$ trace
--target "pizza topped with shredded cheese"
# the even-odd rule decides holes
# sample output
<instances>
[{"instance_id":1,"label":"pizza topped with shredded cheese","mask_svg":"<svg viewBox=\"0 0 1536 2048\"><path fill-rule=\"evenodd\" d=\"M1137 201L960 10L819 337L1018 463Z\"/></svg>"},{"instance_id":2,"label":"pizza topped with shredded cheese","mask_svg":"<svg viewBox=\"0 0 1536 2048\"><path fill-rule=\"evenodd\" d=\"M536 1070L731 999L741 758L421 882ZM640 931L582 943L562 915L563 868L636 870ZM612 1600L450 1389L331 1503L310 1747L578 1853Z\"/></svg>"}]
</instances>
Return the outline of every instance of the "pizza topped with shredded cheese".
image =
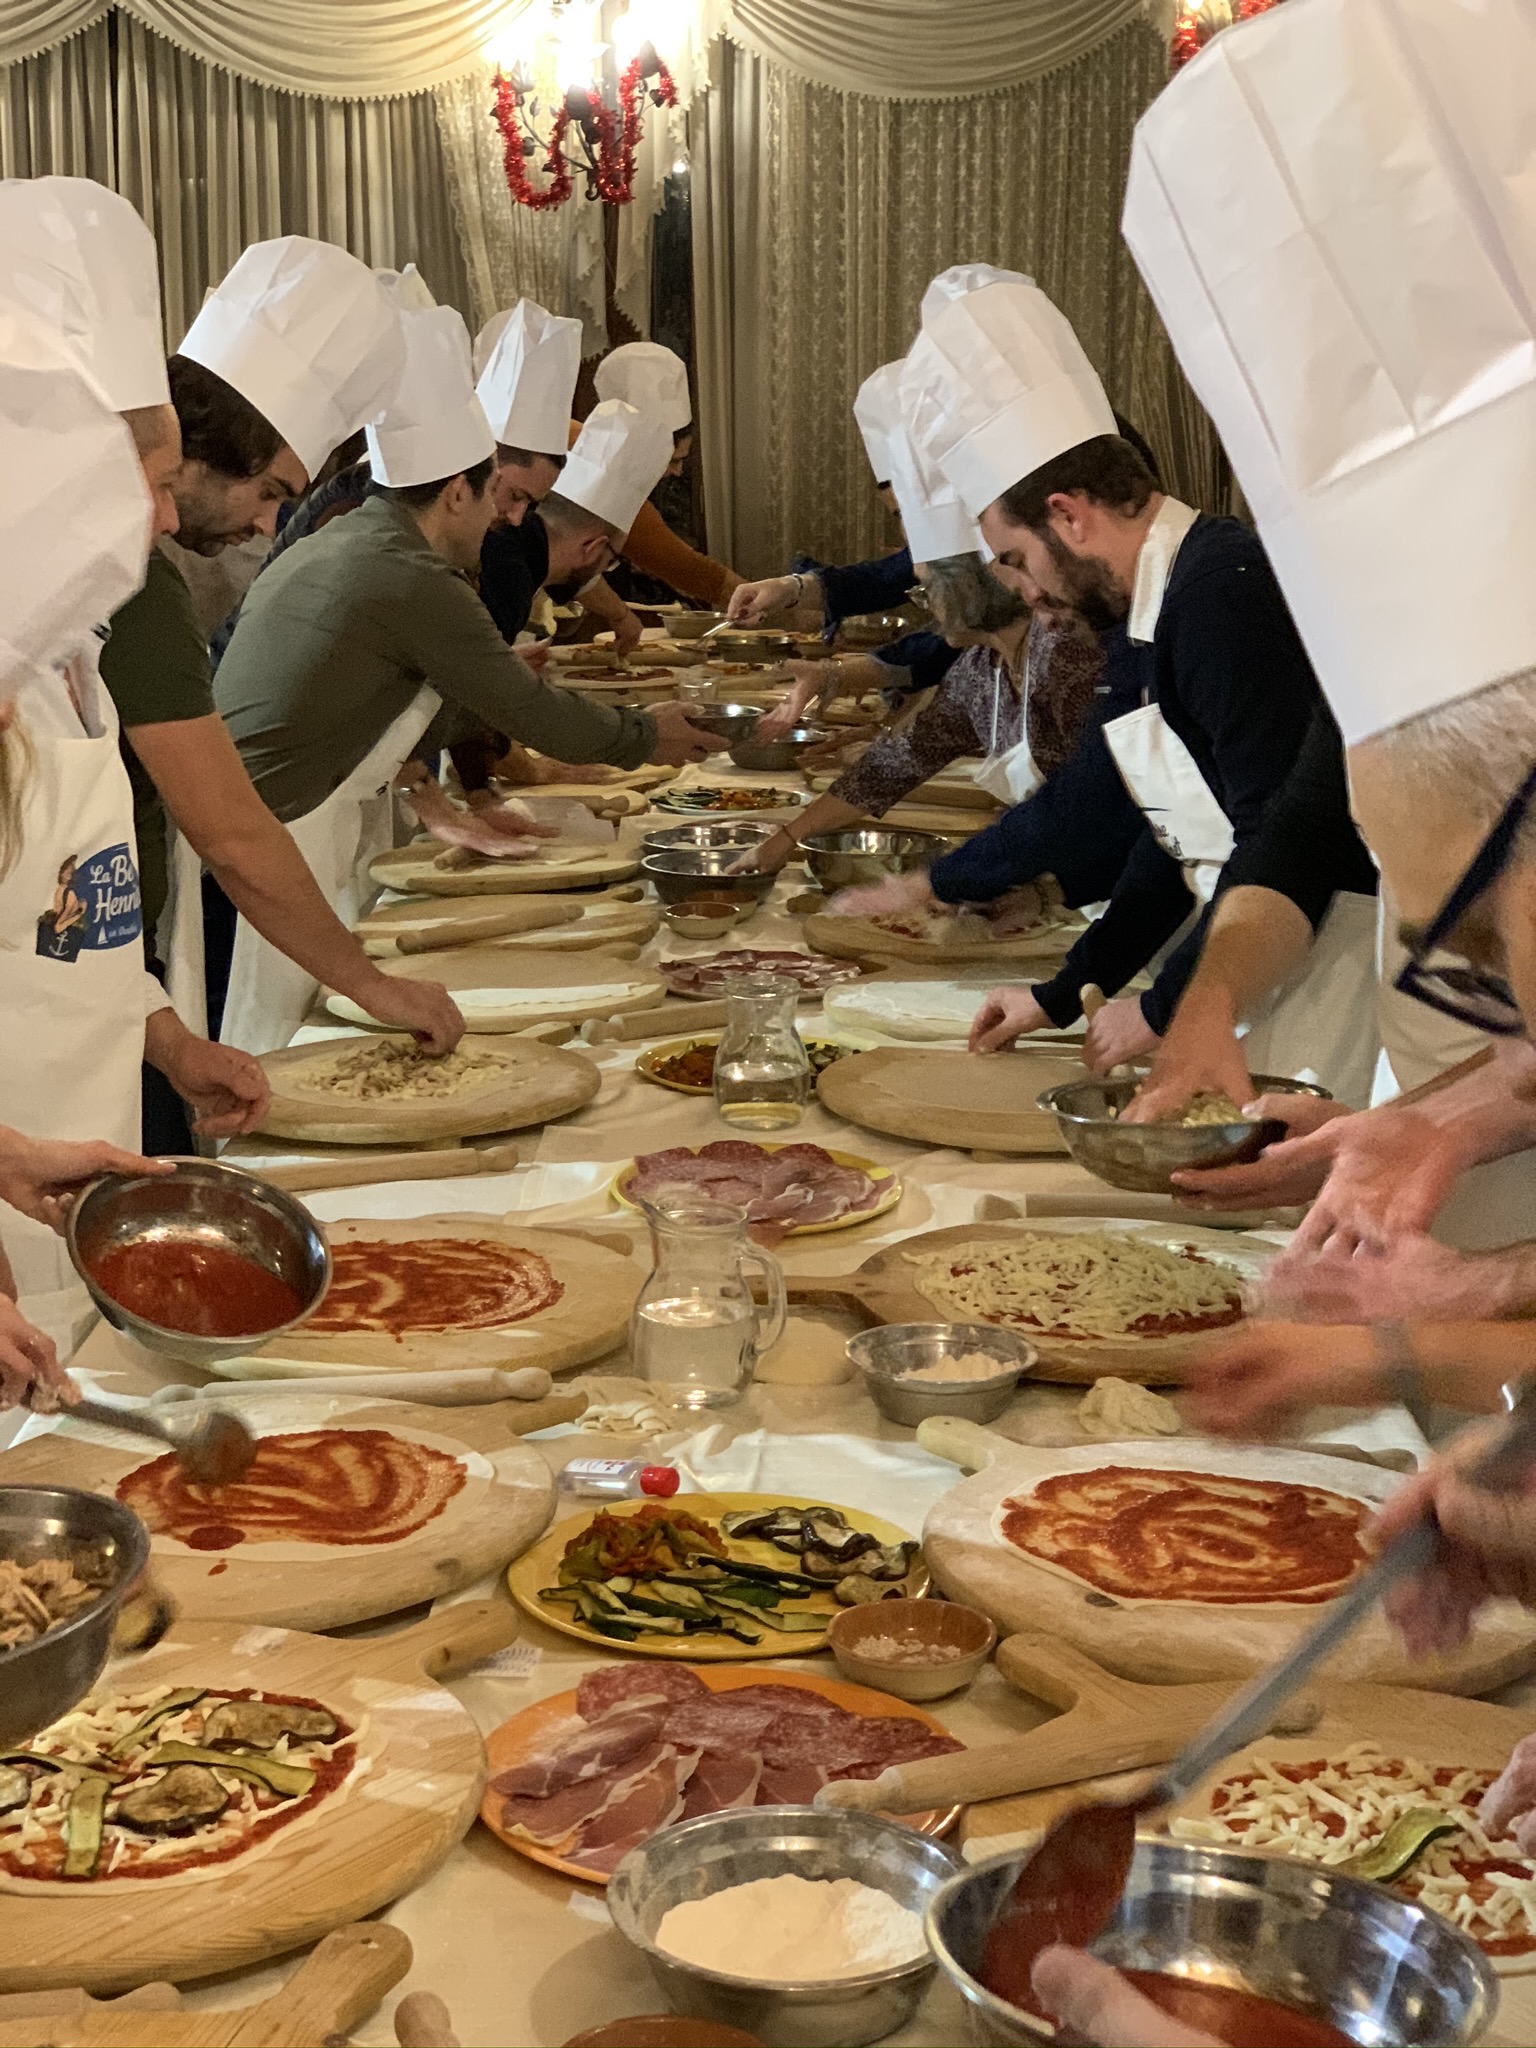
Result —
<instances>
[{"instance_id":1,"label":"pizza topped with shredded cheese","mask_svg":"<svg viewBox=\"0 0 1536 2048\"><path fill-rule=\"evenodd\" d=\"M907 1255L919 1293L954 1320L1003 1324L1060 1339L1097 1340L1183 1336L1225 1327L1243 1315L1242 1278L1235 1269L1203 1256L1193 1245L1172 1249L1144 1238L1096 1232L1061 1234L1022 1232Z\"/></svg>"},{"instance_id":2,"label":"pizza topped with shredded cheese","mask_svg":"<svg viewBox=\"0 0 1536 2048\"><path fill-rule=\"evenodd\" d=\"M462 1047L441 1055L429 1053L414 1044L395 1041L372 1041L305 1068L301 1079L304 1089L354 1101L444 1099L484 1087L507 1072L507 1063L501 1055Z\"/></svg>"},{"instance_id":3,"label":"pizza topped with shredded cheese","mask_svg":"<svg viewBox=\"0 0 1536 2048\"><path fill-rule=\"evenodd\" d=\"M1536 1955L1536 1863L1507 1838L1490 1839L1478 1817L1478 1803L1498 1773L1465 1766L1434 1766L1361 1743L1335 1756L1299 1761L1261 1760L1222 1780L1211 1793L1206 1817L1174 1820L1169 1831L1179 1840L1282 1851L1325 1865L1338 1864L1372 1846L1400 1816L1415 1808L1440 1807L1457 1820L1459 1830L1435 1840L1391 1889L1451 1919L1496 1960Z\"/></svg>"}]
</instances>

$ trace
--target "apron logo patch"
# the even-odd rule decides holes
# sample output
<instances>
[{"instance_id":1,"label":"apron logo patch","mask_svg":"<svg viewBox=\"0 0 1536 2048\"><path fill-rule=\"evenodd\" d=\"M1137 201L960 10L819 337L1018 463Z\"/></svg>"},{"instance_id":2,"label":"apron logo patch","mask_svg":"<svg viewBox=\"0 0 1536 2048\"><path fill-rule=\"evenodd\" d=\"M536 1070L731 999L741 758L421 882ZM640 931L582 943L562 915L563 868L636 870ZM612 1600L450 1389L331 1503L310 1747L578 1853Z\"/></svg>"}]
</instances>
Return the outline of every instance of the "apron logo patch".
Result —
<instances>
[{"instance_id":1,"label":"apron logo patch","mask_svg":"<svg viewBox=\"0 0 1536 2048\"><path fill-rule=\"evenodd\" d=\"M52 902L37 920L36 954L62 962L72 962L83 952L115 949L139 941L143 928L139 875L128 842L122 842L90 855L66 858L59 869Z\"/></svg>"}]
</instances>

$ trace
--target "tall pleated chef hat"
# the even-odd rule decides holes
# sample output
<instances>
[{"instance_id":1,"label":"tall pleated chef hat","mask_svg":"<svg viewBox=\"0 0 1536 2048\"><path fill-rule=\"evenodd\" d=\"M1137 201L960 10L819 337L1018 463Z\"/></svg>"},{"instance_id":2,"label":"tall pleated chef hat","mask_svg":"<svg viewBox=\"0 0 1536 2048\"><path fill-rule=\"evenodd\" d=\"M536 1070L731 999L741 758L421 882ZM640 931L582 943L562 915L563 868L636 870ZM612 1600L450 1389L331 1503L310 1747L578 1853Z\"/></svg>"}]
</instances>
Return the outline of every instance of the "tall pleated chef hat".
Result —
<instances>
[{"instance_id":1,"label":"tall pleated chef hat","mask_svg":"<svg viewBox=\"0 0 1536 2048\"><path fill-rule=\"evenodd\" d=\"M49 176L0 182L0 291L60 333L90 370L115 410L123 411L169 403L156 244L149 228L126 198L87 178Z\"/></svg>"},{"instance_id":2,"label":"tall pleated chef hat","mask_svg":"<svg viewBox=\"0 0 1536 2048\"><path fill-rule=\"evenodd\" d=\"M1046 295L1031 283L1002 279L936 305L906 360L901 385L904 412L922 455L949 479L966 509L976 518L1001 494L1056 457L1089 439L1118 432L1114 414L1101 384L1071 326Z\"/></svg>"},{"instance_id":3,"label":"tall pleated chef hat","mask_svg":"<svg viewBox=\"0 0 1536 2048\"><path fill-rule=\"evenodd\" d=\"M149 549L152 508L132 438L113 401L62 337L27 309L0 299L0 436L7 456L0 468L0 701L7 701L78 645L93 623L109 618L143 583Z\"/></svg>"},{"instance_id":4,"label":"tall pleated chef hat","mask_svg":"<svg viewBox=\"0 0 1536 2048\"><path fill-rule=\"evenodd\" d=\"M1352 743L1536 664L1536 591L1529 530L1536 485L1536 22L1527 0L1479 0L1475 8L1431 0L1296 0L1222 34L1166 90L1137 127L1124 230L1190 379L1218 427L1345 741Z\"/></svg>"},{"instance_id":5,"label":"tall pleated chef hat","mask_svg":"<svg viewBox=\"0 0 1536 2048\"><path fill-rule=\"evenodd\" d=\"M591 512L625 535L672 460L672 432L662 416L611 398L601 401L585 421L558 482L559 495Z\"/></svg>"},{"instance_id":6,"label":"tall pleated chef hat","mask_svg":"<svg viewBox=\"0 0 1536 2048\"><path fill-rule=\"evenodd\" d=\"M469 334L461 315L453 307L439 306L402 315L407 361L396 393L380 417L368 426L366 436L373 480L390 487L404 487L450 478L494 456L497 442L472 384Z\"/></svg>"},{"instance_id":7,"label":"tall pleated chef hat","mask_svg":"<svg viewBox=\"0 0 1536 2048\"><path fill-rule=\"evenodd\" d=\"M179 350L232 385L282 436L312 477L335 447L385 408L398 386L406 358L399 315L385 287L365 264L334 244L292 235L251 245L205 302Z\"/></svg>"},{"instance_id":8,"label":"tall pleated chef hat","mask_svg":"<svg viewBox=\"0 0 1536 2048\"><path fill-rule=\"evenodd\" d=\"M478 382L489 362L495 347L512 316L513 308L508 308L497 312L483 325L474 338L472 349L472 363L474 376Z\"/></svg>"},{"instance_id":9,"label":"tall pleated chef hat","mask_svg":"<svg viewBox=\"0 0 1536 2048\"><path fill-rule=\"evenodd\" d=\"M384 286L397 310L402 313L432 310L438 303L414 262L408 262L403 270L376 269L374 274Z\"/></svg>"},{"instance_id":10,"label":"tall pleated chef hat","mask_svg":"<svg viewBox=\"0 0 1536 2048\"><path fill-rule=\"evenodd\" d=\"M686 365L672 350L653 342L634 342L615 348L599 363L595 375L595 388L599 400L617 399L639 410L658 413L666 422L669 432L676 434L691 425L692 413Z\"/></svg>"},{"instance_id":11,"label":"tall pleated chef hat","mask_svg":"<svg viewBox=\"0 0 1536 2048\"><path fill-rule=\"evenodd\" d=\"M853 411L877 485L883 487L891 483L895 464L893 441L901 432L900 361L881 366L863 381L854 399Z\"/></svg>"},{"instance_id":12,"label":"tall pleated chef hat","mask_svg":"<svg viewBox=\"0 0 1536 2048\"><path fill-rule=\"evenodd\" d=\"M500 445L553 456L564 455L568 447L571 409L581 362L582 323L578 320L551 315L534 301L521 298L506 319L476 384L477 393Z\"/></svg>"},{"instance_id":13,"label":"tall pleated chef hat","mask_svg":"<svg viewBox=\"0 0 1536 2048\"><path fill-rule=\"evenodd\" d=\"M925 291L920 305L920 324L925 325L942 306L987 285L1003 282L1033 285L1033 279L1025 274L984 263L970 263L951 266L935 276Z\"/></svg>"}]
</instances>

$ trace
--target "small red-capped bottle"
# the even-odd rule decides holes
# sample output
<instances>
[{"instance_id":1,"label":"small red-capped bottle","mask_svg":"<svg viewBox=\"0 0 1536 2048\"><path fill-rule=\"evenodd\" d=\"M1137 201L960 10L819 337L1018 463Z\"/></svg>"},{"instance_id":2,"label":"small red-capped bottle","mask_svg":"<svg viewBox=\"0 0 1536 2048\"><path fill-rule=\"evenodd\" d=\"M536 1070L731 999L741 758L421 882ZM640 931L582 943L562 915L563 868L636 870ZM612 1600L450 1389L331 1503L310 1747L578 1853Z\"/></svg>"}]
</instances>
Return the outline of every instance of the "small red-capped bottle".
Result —
<instances>
[{"instance_id":1,"label":"small red-capped bottle","mask_svg":"<svg viewBox=\"0 0 1536 2048\"><path fill-rule=\"evenodd\" d=\"M595 1499L617 1499L643 1497L666 1499L678 1493L681 1481L676 1469L668 1465L651 1463L641 1458L622 1460L584 1458L570 1461L557 1476L557 1490L569 1497Z\"/></svg>"}]
</instances>

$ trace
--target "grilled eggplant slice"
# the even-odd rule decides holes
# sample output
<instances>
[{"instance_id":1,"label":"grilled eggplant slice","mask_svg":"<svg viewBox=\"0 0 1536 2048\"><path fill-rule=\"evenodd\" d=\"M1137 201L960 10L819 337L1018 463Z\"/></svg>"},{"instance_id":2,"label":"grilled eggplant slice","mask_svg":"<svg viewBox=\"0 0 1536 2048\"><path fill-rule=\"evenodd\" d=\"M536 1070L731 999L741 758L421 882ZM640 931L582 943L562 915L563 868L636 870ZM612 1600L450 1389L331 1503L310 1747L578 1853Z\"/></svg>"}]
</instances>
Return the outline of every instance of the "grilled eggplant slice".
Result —
<instances>
[{"instance_id":1,"label":"grilled eggplant slice","mask_svg":"<svg viewBox=\"0 0 1536 2048\"><path fill-rule=\"evenodd\" d=\"M154 1753L151 1762L197 1764L244 1777L285 1799L305 1796L313 1790L318 1774L312 1769L253 1754L219 1751L188 1745L172 1743L160 1746Z\"/></svg>"},{"instance_id":2,"label":"grilled eggplant slice","mask_svg":"<svg viewBox=\"0 0 1536 2048\"><path fill-rule=\"evenodd\" d=\"M204 1747L271 1749L286 1735L328 1743L338 1732L338 1723L327 1711L285 1703L247 1700L221 1702L205 1718L201 1737Z\"/></svg>"},{"instance_id":3,"label":"grilled eggplant slice","mask_svg":"<svg viewBox=\"0 0 1536 2048\"><path fill-rule=\"evenodd\" d=\"M801 1522L801 1557L813 1551L822 1553L836 1560L846 1562L879 1547L877 1539L867 1533L850 1528L843 1517L835 1511L820 1509L803 1516Z\"/></svg>"},{"instance_id":4,"label":"grilled eggplant slice","mask_svg":"<svg viewBox=\"0 0 1536 2048\"><path fill-rule=\"evenodd\" d=\"M0 1815L26 1806L30 1799L32 1780L28 1773L13 1765L0 1764Z\"/></svg>"},{"instance_id":5,"label":"grilled eggplant slice","mask_svg":"<svg viewBox=\"0 0 1536 2048\"><path fill-rule=\"evenodd\" d=\"M920 1547L917 1542L909 1540L886 1546L876 1545L872 1553L862 1556L859 1561L859 1570L870 1578L889 1582L907 1578Z\"/></svg>"},{"instance_id":6,"label":"grilled eggplant slice","mask_svg":"<svg viewBox=\"0 0 1536 2048\"><path fill-rule=\"evenodd\" d=\"M113 1745L113 1755L120 1757L142 1744L160 1723L201 1700L205 1695L206 1688L184 1688L174 1690L152 1708Z\"/></svg>"},{"instance_id":7,"label":"grilled eggplant slice","mask_svg":"<svg viewBox=\"0 0 1536 2048\"><path fill-rule=\"evenodd\" d=\"M210 1768L193 1764L175 1764L153 1780L137 1785L118 1800L110 1818L144 1835L187 1837L217 1821L231 1804L231 1797Z\"/></svg>"}]
</instances>

